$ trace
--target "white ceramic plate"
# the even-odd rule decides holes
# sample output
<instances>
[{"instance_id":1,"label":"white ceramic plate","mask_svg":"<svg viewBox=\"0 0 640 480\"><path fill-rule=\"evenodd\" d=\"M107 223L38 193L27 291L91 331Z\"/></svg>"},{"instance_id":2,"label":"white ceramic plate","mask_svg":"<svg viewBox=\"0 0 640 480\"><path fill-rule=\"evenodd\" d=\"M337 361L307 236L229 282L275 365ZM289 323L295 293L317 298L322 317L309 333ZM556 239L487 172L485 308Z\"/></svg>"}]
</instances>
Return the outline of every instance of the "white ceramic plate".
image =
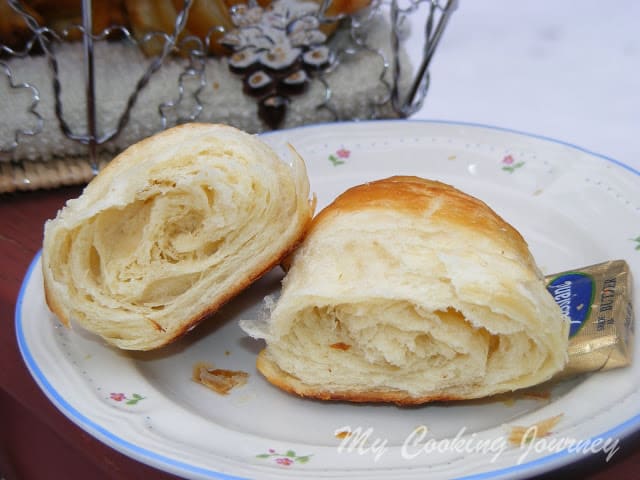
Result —
<instances>
[{"instance_id":1,"label":"white ceramic plate","mask_svg":"<svg viewBox=\"0 0 640 480\"><path fill-rule=\"evenodd\" d=\"M616 442L640 426L640 364L564 382L553 388L549 399L517 396L514 402L503 399L402 408L389 405L357 405L303 400L273 388L255 371L254 360L262 344L245 336L237 325L240 318L254 318L264 296L278 289L281 274L275 270L179 342L159 352L133 354L117 351L78 328L65 330L45 306L39 256L28 271L17 303L16 320L18 343L29 370L51 401L76 424L113 448L157 468L191 478L442 478L463 477L482 478L530 476L578 460L588 453L606 450L613 455ZM265 140L286 154L285 142L291 142L306 160L313 189L322 207L349 186L400 173L442 180L484 200L524 235L543 271L551 273L617 258L626 259L634 273L640 272L640 172L615 161L558 141L490 127L442 122L381 121L314 126L264 135ZM249 371L249 383L223 397L190 380L192 367L198 361L212 362L218 368ZM551 435L521 447L508 444L506 439L512 425L528 426L557 414L564 414ZM367 441L356 446L357 434L341 439L335 432L347 427L361 432ZM429 428L424 437L411 436L421 424ZM636 306L640 295L637 286L634 295ZM571 440L583 441L570 449Z\"/></svg>"}]
</instances>

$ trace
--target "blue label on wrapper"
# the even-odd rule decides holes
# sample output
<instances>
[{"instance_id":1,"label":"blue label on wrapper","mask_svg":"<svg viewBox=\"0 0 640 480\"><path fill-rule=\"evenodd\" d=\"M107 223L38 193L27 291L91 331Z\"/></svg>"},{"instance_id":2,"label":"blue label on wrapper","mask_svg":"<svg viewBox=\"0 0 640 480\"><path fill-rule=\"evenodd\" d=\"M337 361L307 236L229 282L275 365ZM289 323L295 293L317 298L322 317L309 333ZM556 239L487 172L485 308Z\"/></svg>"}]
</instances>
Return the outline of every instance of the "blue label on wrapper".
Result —
<instances>
[{"instance_id":1,"label":"blue label on wrapper","mask_svg":"<svg viewBox=\"0 0 640 480\"><path fill-rule=\"evenodd\" d=\"M594 296L594 281L592 277L586 274L580 273L568 273L557 277L548 284L547 288L560 308L563 314L569 318L571 323L569 335L569 338L573 337L580 329L584 324L589 315Z\"/></svg>"}]
</instances>

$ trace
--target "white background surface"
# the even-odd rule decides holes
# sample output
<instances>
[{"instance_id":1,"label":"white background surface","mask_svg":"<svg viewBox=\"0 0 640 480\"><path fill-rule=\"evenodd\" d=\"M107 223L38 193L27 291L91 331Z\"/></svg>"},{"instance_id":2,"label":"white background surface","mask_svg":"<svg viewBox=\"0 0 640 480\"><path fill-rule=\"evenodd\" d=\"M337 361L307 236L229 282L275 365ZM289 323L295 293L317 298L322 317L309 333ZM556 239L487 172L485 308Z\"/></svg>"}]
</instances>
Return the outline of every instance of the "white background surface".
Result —
<instances>
[{"instance_id":1,"label":"white background surface","mask_svg":"<svg viewBox=\"0 0 640 480\"><path fill-rule=\"evenodd\" d=\"M611 157L640 170L640 2L633 0L618 0L606 2L599 0L460 0L458 8L453 14L431 64L431 86L423 108L411 118L441 119L474 122L510 128L562 140Z\"/></svg>"}]
</instances>

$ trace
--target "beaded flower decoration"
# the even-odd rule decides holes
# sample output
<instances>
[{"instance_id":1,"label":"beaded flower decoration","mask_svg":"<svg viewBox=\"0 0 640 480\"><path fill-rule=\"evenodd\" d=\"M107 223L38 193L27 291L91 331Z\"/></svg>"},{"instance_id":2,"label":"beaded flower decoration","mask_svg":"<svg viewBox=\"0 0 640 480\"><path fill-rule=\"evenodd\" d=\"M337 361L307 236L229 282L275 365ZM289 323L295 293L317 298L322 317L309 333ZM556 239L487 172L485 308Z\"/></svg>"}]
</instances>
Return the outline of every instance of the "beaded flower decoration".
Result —
<instances>
[{"instance_id":1,"label":"beaded flower decoration","mask_svg":"<svg viewBox=\"0 0 640 480\"><path fill-rule=\"evenodd\" d=\"M318 4L312 1L276 0L264 9L258 5L239 4L231 8L232 22L236 28L223 36L219 42L234 51L227 61L230 71L243 77L244 92L258 100L258 114L261 120L272 129L278 128L284 119L291 96L305 93L313 74L329 68L336 57L326 44L327 35L322 31Z\"/></svg>"}]
</instances>

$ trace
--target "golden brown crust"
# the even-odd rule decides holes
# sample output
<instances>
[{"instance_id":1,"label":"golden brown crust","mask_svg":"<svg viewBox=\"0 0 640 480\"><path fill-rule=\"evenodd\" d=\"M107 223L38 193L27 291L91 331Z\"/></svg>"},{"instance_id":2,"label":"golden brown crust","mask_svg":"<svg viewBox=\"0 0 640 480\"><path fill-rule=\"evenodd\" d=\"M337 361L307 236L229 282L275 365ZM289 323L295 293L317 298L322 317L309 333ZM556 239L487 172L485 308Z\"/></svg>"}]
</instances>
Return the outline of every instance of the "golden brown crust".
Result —
<instances>
[{"instance_id":1,"label":"golden brown crust","mask_svg":"<svg viewBox=\"0 0 640 480\"><path fill-rule=\"evenodd\" d=\"M325 13L325 16L330 17L341 15L350 15L370 5L371 0L332 0L329 5Z\"/></svg>"},{"instance_id":2,"label":"golden brown crust","mask_svg":"<svg viewBox=\"0 0 640 480\"><path fill-rule=\"evenodd\" d=\"M450 185L441 182L413 176L394 176L350 188L340 195L314 218L310 229L311 233L322 224L343 212L361 211L369 209L393 210L414 215L421 219L430 214L434 220L465 228L503 242L510 249L516 249L523 258L529 257L529 250L526 242L520 233L496 213L484 202L461 191ZM501 237L495 235L500 231Z\"/></svg>"},{"instance_id":3,"label":"golden brown crust","mask_svg":"<svg viewBox=\"0 0 640 480\"><path fill-rule=\"evenodd\" d=\"M63 325L70 328L70 320L63 314L64 310L55 299L55 297L50 291L45 274L43 283L44 285L44 289L45 301L52 313L54 313ZM44 262L43 264L42 264L44 269Z\"/></svg>"},{"instance_id":4,"label":"golden brown crust","mask_svg":"<svg viewBox=\"0 0 640 480\"><path fill-rule=\"evenodd\" d=\"M167 338L166 342L162 346L167 345L181 337L200 323L209 317L214 314L228 302L249 286L276 266L292 251L297 247L304 237L311 219L310 217L308 222L300 231L297 240L254 271L254 274L245 278L242 282L237 283L234 288L229 289L224 296L222 296L205 311L188 321L172 336Z\"/></svg>"},{"instance_id":5,"label":"golden brown crust","mask_svg":"<svg viewBox=\"0 0 640 480\"><path fill-rule=\"evenodd\" d=\"M407 391L393 390L342 391L334 392L329 390L311 387L281 369L272 361L268 357L267 349L263 349L259 354L256 361L257 370L273 385L289 393L302 397L325 401L345 401L357 403L393 403L399 406L413 406L431 402L464 400L464 398L450 395L435 395L412 397Z\"/></svg>"},{"instance_id":6,"label":"golden brown crust","mask_svg":"<svg viewBox=\"0 0 640 480\"><path fill-rule=\"evenodd\" d=\"M244 0L225 0L224 2L227 7L228 8L233 7L232 6L241 4L245 4L248 3ZM263 8L267 6L271 3L271 0L257 0L257 4Z\"/></svg>"},{"instance_id":7,"label":"golden brown crust","mask_svg":"<svg viewBox=\"0 0 640 480\"><path fill-rule=\"evenodd\" d=\"M110 26L115 25L132 28L138 39L151 32L159 32L170 33L174 31L177 15L184 7L184 0L94 0L92 5L93 15L93 33L98 34ZM194 0L187 18L187 22L180 38L192 34L203 40L210 36L209 53L216 55L227 55L231 53L229 49L221 45L218 41L224 33L215 29L221 29L227 32L233 29L229 8L234 5L246 3L246 0ZM82 39L81 30L69 27L82 24L82 5L80 0L33 0L23 3L23 7L41 25L45 25L59 33L67 29L66 40L77 41ZM6 1L1 1L0 6L0 42L14 48L22 47L32 33L20 15L16 14ZM353 14L370 5L371 0L331 0L324 17L333 18ZM159 55L164 47L164 39L158 36L152 38L141 46L146 55ZM320 28L326 35L331 35L338 26L338 21L323 22ZM258 5L264 8L268 7L272 0L257 0ZM320 6L322 0L315 0Z\"/></svg>"},{"instance_id":8,"label":"golden brown crust","mask_svg":"<svg viewBox=\"0 0 640 480\"><path fill-rule=\"evenodd\" d=\"M21 47L29 38L33 36L33 33L24 20L23 17L14 11L6 0L0 2L0 43L4 44L11 48L17 49ZM26 12L33 17L39 24L43 24L43 19L37 11L27 5L23 5Z\"/></svg>"},{"instance_id":9,"label":"golden brown crust","mask_svg":"<svg viewBox=\"0 0 640 480\"><path fill-rule=\"evenodd\" d=\"M172 33L174 30L177 13L171 0L125 0L125 5L132 28L139 41L148 33L157 32ZM159 55L162 51L164 47L165 41L161 36L153 36L142 44L142 48L146 55Z\"/></svg>"},{"instance_id":10,"label":"golden brown crust","mask_svg":"<svg viewBox=\"0 0 640 480\"><path fill-rule=\"evenodd\" d=\"M82 39L82 34L79 29L70 27L82 24L82 5L81 0L65 0L61 2L43 1L31 1L30 4L42 17L41 23L60 33L64 30L68 30L66 40L78 41ZM92 5L92 29L94 34L99 34L107 28L113 25L128 26L123 0L93 0Z\"/></svg>"},{"instance_id":11,"label":"golden brown crust","mask_svg":"<svg viewBox=\"0 0 640 480\"><path fill-rule=\"evenodd\" d=\"M195 0L192 4L187 20L186 28L192 33L204 41L209 36L209 53L216 55L228 55L230 51L217 41L224 35L219 29L226 31L232 30L233 26L230 15L229 8L223 0ZM184 4L183 0L173 0L174 7L179 11Z\"/></svg>"}]
</instances>

